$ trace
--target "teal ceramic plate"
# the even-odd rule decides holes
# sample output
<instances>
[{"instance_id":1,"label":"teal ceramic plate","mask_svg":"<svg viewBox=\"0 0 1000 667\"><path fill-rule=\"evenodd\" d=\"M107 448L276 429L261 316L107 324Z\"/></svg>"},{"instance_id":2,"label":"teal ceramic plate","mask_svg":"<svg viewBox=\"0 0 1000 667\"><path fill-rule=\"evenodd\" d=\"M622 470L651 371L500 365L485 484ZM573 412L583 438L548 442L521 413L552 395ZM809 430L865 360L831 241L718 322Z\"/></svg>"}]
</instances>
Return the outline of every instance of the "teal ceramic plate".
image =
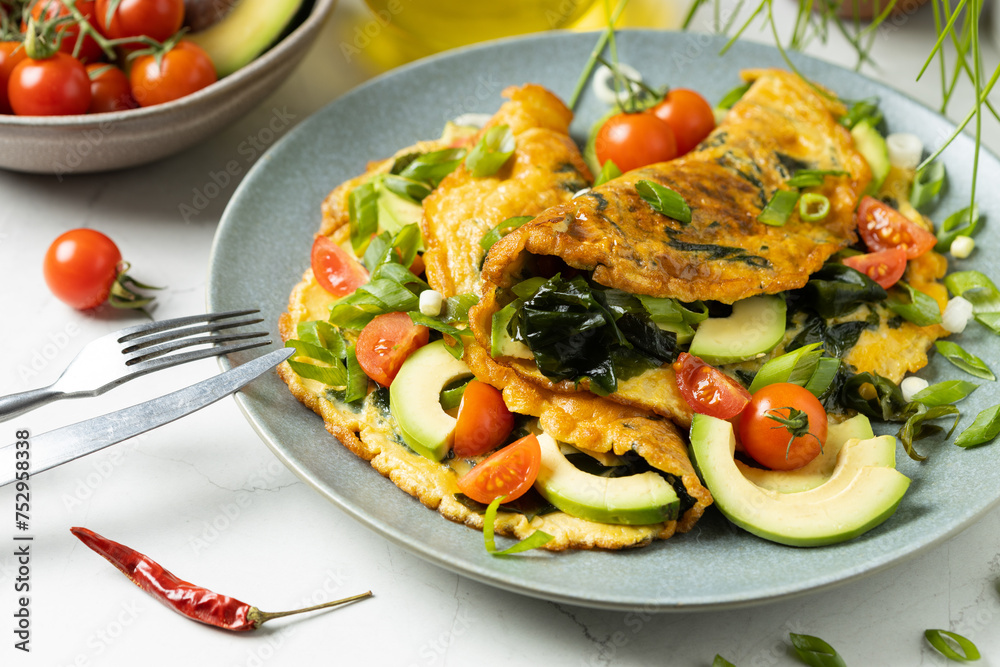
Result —
<instances>
[{"instance_id":1,"label":"teal ceramic plate","mask_svg":"<svg viewBox=\"0 0 1000 667\"><path fill-rule=\"evenodd\" d=\"M931 458L920 466L899 451L899 469L914 480L896 515L878 529L848 543L816 549L796 549L768 543L731 526L712 508L691 533L630 552L579 551L554 554L534 552L523 557L497 558L487 555L479 532L450 522L420 504L333 440L318 417L298 403L275 375L255 383L237 398L255 429L288 467L345 511L380 534L436 564L481 581L541 598L603 608L661 610L685 610L745 605L821 589L885 568L938 544L970 525L1000 500L1000 443L966 451L947 443L923 443ZM385 157L419 139L437 137L445 121L465 112L494 112L501 103L505 86L536 81L567 99L596 38L589 34L551 34L507 41L447 54L393 71L351 92L305 121L270 150L245 178L226 210L215 241L210 270L209 309L224 310L260 305L275 334L290 290L306 267L324 196L337 184L363 171L367 160ZM717 57L723 41L701 35L637 31L623 33L618 41L621 60L639 68L652 83L696 88L713 101L738 84L740 67L783 66L774 48L739 42L723 57ZM951 124L922 105L858 74L809 58L795 58L803 73L850 99L878 97L891 130L916 133L929 146L950 133ZM980 166L980 207L991 219L972 258L955 268L985 267L989 257L999 250L1000 192L982 185L1000 182L1000 161L984 152ZM943 156L951 179L950 196L939 206L937 218L966 205L973 143L962 136ZM960 340L968 349L1000 368L997 342L974 322ZM962 404L962 429L978 411L998 401L996 386L988 383ZM588 92L580 105L573 132L579 139L604 110ZM939 358L921 375L931 381L962 375Z\"/></svg>"}]
</instances>

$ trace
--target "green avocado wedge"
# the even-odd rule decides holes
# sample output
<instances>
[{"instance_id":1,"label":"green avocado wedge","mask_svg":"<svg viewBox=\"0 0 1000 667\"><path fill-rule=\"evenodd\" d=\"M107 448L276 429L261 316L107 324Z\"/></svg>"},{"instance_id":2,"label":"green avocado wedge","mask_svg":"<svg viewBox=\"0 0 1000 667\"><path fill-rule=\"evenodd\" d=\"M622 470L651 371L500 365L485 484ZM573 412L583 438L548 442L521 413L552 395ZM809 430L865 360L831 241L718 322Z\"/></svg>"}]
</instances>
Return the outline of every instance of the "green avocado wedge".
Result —
<instances>
[{"instance_id":1,"label":"green avocado wedge","mask_svg":"<svg viewBox=\"0 0 1000 667\"><path fill-rule=\"evenodd\" d=\"M559 446L551 436L543 433L537 435L542 457L535 487L552 505L569 515L601 523L635 525L654 524L678 518L679 500L673 488L663 477L652 471L623 477L611 478L590 474L575 467L561 452Z\"/></svg>"},{"instance_id":2,"label":"green avocado wedge","mask_svg":"<svg viewBox=\"0 0 1000 667\"><path fill-rule=\"evenodd\" d=\"M302 0L240 0L229 14L216 24L202 31L186 35L185 38L202 47L210 57L220 78L228 75L248 64L268 48L283 32L302 4Z\"/></svg>"},{"instance_id":3,"label":"green avocado wedge","mask_svg":"<svg viewBox=\"0 0 1000 667\"><path fill-rule=\"evenodd\" d=\"M732 314L725 318L709 318L700 323L691 342L689 352L710 364L728 364L755 358L763 355L775 348L784 337L786 328L786 305L782 296L760 295L741 300L733 304Z\"/></svg>"},{"instance_id":4,"label":"green avocado wedge","mask_svg":"<svg viewBox=\"0 0 1000 667\"><path fill-rule=\"evenodd\" d=\"M852 539L880 525L894 513L911 481L892 467L867 465L873 460L881 460L884 454L878 451L890 446L895 450L895 440L888 435L862 440L852 439L843 445L834 471L827 481L809 490L795 493L783 493L762 488L749 481L740 471L734 460L735 438L731 423L705 415L695 414L691 428L691 445L696 467L722 513L733 523L762 538L785 545L805 547L833 544Z\"/></svg>"}]
</instances>

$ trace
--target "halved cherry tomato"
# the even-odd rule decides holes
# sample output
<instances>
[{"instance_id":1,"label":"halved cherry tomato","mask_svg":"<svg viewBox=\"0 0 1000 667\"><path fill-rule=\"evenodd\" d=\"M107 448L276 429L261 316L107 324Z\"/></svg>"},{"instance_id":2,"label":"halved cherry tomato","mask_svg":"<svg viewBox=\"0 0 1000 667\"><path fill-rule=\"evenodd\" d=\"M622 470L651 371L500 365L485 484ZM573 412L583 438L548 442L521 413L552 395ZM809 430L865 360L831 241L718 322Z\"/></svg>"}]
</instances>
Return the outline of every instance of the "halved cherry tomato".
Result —
<instances>
[{"instance_id":1,"label":"halved cherry tomato","mask_svg":"<svg viewBox=\"0 0 1000 667\"><path fill-rule=\"evenodd\" d=\"M462 493L481 503L488 504L500 496L505 496L504 503L518 499L530 489L537 477L541 461L541 450L536 436L531 434L509 445L487 458L462 477L457 480L457 484Z\"/></svg>"},{"instance_id":2,"label":"halved cherry tomato","mask_svg":"<svg viewBox=\"0 0 1000 667\"><path fill-rule=\"evenodd\" d=\"M880 251L892 248L900 248L904 250L908 259L913 259L932 249L937 242L936 236L910 220L888 205L870 196L866 196L861 200L856 213L856 219L858 230L869 250Z\"/></svg>"},{"instance_id":3,"label":"halved cherry tomato","mask_svg":"<svg viewBox=\"0 0 1000 667\"><path fill-rule=\"evenodd\" d=\"M29 14L38 22L72 15L70 11L61 0L36 0ZM59 51L72 55L79 39L80 28L74 21L58 26L56 33L62 35ZM84 62L93 62L99 60L104 54L100 46L91 36L87 34L83 39L78 55L79 59ZM75 6L95 29L98 25L95 0L76 0ZM27 23L26 17L22 22L22 31L26 31Z\"/></svg>"},{"instance_id":4,"label":"halved cherry tomato","mask_svg":"<svg viewBox=\"0 0 1000 667\"><path fill-rule=\"evenodd\" d=\"M741 417L739 429L740 439L745 452L759 463L773 470L791 470L800 468L818 456L826 442L828 425L825 409L816 397L803 387L790 383L775 383L764 387L757 391ZM797 427L782 424L774 418L788 420L790 416L799 422ZM792 409L801 413L791 413Z\"/></svg>"},{"instance_id":5,"label":"halved cherry tomato","mask_svg":"<svg viewBox=\"0 0 1000 667\"><path fill-rule=\"evenodd\" d=\"M89 108L89 113L102 113L136 108L138 106L131 94L128 78L122 70L113 65L102 63L96 63L85 66L91 81L91 102Z\"/></svg>"},{"instance_id":6,"label":"halved cherry tomato","mask_svg":"<svg viewBox=\"0 0 1000 667\"><path fill-rule=\"evenodd\" d=\"M111 38L121 38L145 35L162 42L174 35L182 26L184 15L184 0L121 0L111 15L111 21L108 20L108 10L115 0L96 0L97 8L97 20L103 34Z\"/></svg>"},{"instance_id":7,"label":"halved cherry tomato","mask_svg":"<svg viewBox=\"0 0 1000 667\"><path fill-rule=\"evenodd\" d=\"M187 96L216 82L218 77L214 66L208 54L198 45L188 40L181 40L169 51L158 58L154 55L142 55L135 59L131 66L129 78L134 98L141 106L146 107L165 103Z\"/></svg>"},{"instance_id":8,"label":"halved cherry tomato","mask_svg":"<svg viewBox=\"0 0 1000 667\"><path fill-rule=\"evenodd\" d=\"M472 379L467 385L460 404L454 435L453 450L456 456L468 458L481 455L501 444L512 431L514 424L514 417L504 402L500 391L485 383Z\"/></svg>"},{"instance_id":9,"label":"halved cherry tomato","mask_svg":"<svg viewBox=\"0 0 1000 667\"><path fill-rule=\"evenodd\" d=\"M360 286L367 283L369 276L364 267L353 257L328 237L320 235L315 239L311 252L311 265L317 281L324 290L337 297L343 297L353 292Z\"/></svg>"},{"instance_id":10,"label":"halved cherry tomato","mask_svg":"<svg viewBox=\"0 0 1000 667\"><path fill-rule=\"evenodd\" d=\"M674 159L678 153L676 140L672 129L664 122L650 113L620 113L609 118L598 131L594 146L599 163L603 165L609 159L623 172L655 163Z\"/></svg>"},{"instance_id":11,"label":"halved cherry tomato","mask_svg":"<svg viewBox=\"0 0 1000 667\"><path fill-rule=\"evenodd\" d=\"M52 57L36 60L27 58L18 63L11 72L8 84L9 101L14 112L19 115L42 116L83 114L87 112L91 100L90 81L82 62L67 54L57 51Z\"/></svg>"},{"instance_id":12,"label":"halved cherry tomato","mask_svg":"<svg viewBox=\"0 0 1000 667\"><path fill-rule=\"evenodd\" d=\"M92 309L106 301L117 275L122 256L116 244L107 236L93 229L81 228L68 231L56 238L47 251L44 259L43 270L45 281L52 293L63 302L78 310Z\"/></svg>"},{"instance_id":13,"label":"halved cherry tomato","mask_svg":"<svg viewBox=\"0 0 1000 667\"><path fill-rule=\"evenodd\" d=\"M672 366L676 374L676 382L682 396L693 411L722 419L729 419L741 413L751 399L750 393L733 379L695 356L682 352Z\"/></svg>"},{"instance_id":14,"label":"halved cherry tomato","mask_svg":"<svg viewBox=\"0 0 1000 667\"><path fill-rule=\"evenodd\" d=\"M8 82L10 74L14 67L26 57L25 50L21 42L13 41L0 42L0 114L10 114L12 111L8 97Z\"/></svg>"},{"instance_id":15,"label":"halved cherry tomato","mask_svg":"<svg viewBox=\"0 0 1000 667\"><path fill-rule=\"evenodd\" d=\"M688 89L679 88L670 90L664 100L652 109L652 113L671 127L675 136L678 155L684 155L700 143L715 128L715 117L711 106L699 93Z\"/></svg>"},{"instance_id":16,"label":"halved cherry tomato","mask_svg":"<svg viewBox=\"0 0 1000 667\"><path fill-rule=\"evenodd\" d=\"M902 277L907 265L906 251L901 248L891 248L882 251L848 257L843 260L843 264L862 272L885 289L889 289Z\"/></svg>"},{"instance_id":17,"label":"halved cherry tomato","mask_svg":"<svg viewBox=\"0 0 1000 667\"><path fill-rule=\"evenodd\" d=\"M389 386L397 374L402 364L413 352L427 343L429 339L429 331L427 327L414 324L407 313L395 312L377 316L363 328L358 337L355 350L358 362L368 376L383 386Z\"/></svg>"}]
</instances>

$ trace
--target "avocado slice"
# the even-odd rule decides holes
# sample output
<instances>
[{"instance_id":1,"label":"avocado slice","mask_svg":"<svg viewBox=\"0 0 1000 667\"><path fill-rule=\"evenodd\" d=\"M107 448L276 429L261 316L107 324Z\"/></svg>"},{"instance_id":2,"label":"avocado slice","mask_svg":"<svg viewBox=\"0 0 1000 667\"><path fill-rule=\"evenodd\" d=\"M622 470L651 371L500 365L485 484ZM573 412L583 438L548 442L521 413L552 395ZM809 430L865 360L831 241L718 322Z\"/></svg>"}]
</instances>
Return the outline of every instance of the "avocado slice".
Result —
<instances>
[{"instance_id":1,"label":"avocado slice","mask_svg":"<svg viewBox=\"0 0 1000 667\"><path fill-rule=\"evenodd\" d=\"M634 475L612 478L589 474L577 468L565 458L555 440L546 433L537 435L542 457L535 487L552 505L572 516L601 523L635 525L646 525L676 519L679 508L679 500L675 491L663 477L652 471Z\"/></svg>"},{"instance_id":2,"label":"avocado slice","mask_svg":"<svg viewBox=\"0 0 1000 667\"><path fill-rule=\"evenodd\" d=\"M378 220L380 231L386 231L395 234L408 224L419 224L423 215L423 209L420 205L407 200L384 187L380 187L377 202Z\"/></svg>"},{"instance_id":3,"label":"avocado slice","mask_svg":"<svg viewBox=\"0 0 1000 667\"><path fill-rule=\"evenodd\" d=\"M196 43L208 53L220 78L228 75L248 64L269 47L283 32L302 4L302 0L240 0L227 16L206 30L188 34L185 38Z\"/></svg>"},{"instance_id":4,"label":"avocado slice","mask_svg":"<svg viewBox=\"0 0 1000 667\"><path fill-rule=\"evenodd\" d=\"M894 513L911 481L893 467L867 465L874 459L879 460L885 454L870 450L895 449L895 439L890 436L848 441L840 452L835 470L827 481L812 489L796 493L782 493L762 488L745 478L734 461L735 436L730 422L697 413L692 420L691 445L696 465L717 506L730 521L751 533L768 540L792 546L818 546L841 542L858 536L879 525Z\"/></svg>"},{"instance_id":5,"label":"avocado slice","mask_svg":"<svg viewBox=\"0 0 1000 667\"><path fill-rule=\"evenodd\" d=\"M830 478L834 472L840 451L850 440L867 440L875 437L868 419L865 415L859 414L854 417L838 424L829 424L827 438L820 454L806 465L799 469L786 471L770 470L749 466L738 460L735 464L748 480L760 487L783 493L791 493L809 490L822 484ZM894 442L888 450L884 447L866 450L873 454L873 458L863 465L895 467L895 448Z\"/></svg>"},{"instance_id":6,"label":"avocado slice","mask_svg":"<svg viewBox=\"0 0 1000 667\"><path fill-rule=\"evenodd\" d=\"M416 452L434 461L439 461L446 456L452 444L456 419L445 412L440 403L440 392L449 384L457 379L473 375L464 361L454 358L446 348L443 339L424 345L405 360L389 388L390 412L405 443Z\"/></svg>"},{"instance_id":7,"label":"avocado slice","mask_svg":"<svg viewBox=\"0 0 1000 667\"><path fill-rule=\"evenodd\" d=\"M508 325L514 314L517 302L513 302L492 315L491 338L491 356L495 358L503 356L533 360L534 356L529 347L522 342L513 340L508 331Z\"/></svg>"},{"instance_id":8,"label":"avocado slice","mask_svg":"<svg viewBox=\"0 0 1000 667\"><path fill-rule=\"evenodd\" d=\"M703 321L696 330L689 349L690 354L699 357L709 364L728 364L755 358L772 350L781 342L785 334L786 316L785 300L781 296L760 295L741 300L734 304L732 314L725 318L709 318Z\"/></svg>"},{"instance_id":9,"label":"avocado slice","mask_svg":"<svg viewBox=\"0 0 1000 667\"><path fill-rule=\"evenodd\" d=\"M866 191L870 194L878 191L889 172L891 167L889 160L887 144L881 134L867 121L861 121L855 125L851 132L856 148L867 161L872 172L872 180Z\"/></svg>"}]
</instances>

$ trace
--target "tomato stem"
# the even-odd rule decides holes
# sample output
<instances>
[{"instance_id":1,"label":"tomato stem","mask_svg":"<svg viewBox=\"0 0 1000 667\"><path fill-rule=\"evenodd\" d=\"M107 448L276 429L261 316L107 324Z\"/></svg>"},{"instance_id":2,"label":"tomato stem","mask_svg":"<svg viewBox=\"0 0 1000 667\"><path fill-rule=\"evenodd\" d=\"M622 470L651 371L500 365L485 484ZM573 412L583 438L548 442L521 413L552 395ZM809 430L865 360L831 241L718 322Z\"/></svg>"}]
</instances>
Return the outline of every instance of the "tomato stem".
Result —
<instances>
[{"instance_id":1,"label":"tomato stem","mask_svg":"<svg viewBox=\"0 0 1000 667\"><path fill-rule=\"evenodd\" d=\"M810 432L808 414L804 411L786 406L786 407L771 409L767 411L767 417L780 425L770 427L773 429L785 429L791 436L786 447L786 451L785 458L787 459L790 453L791 446L795 439L801 437L810 436L819 441L819 438ZM781 410L788 410L787 416L782 414Z\"/></svg>"}]
</instances>

